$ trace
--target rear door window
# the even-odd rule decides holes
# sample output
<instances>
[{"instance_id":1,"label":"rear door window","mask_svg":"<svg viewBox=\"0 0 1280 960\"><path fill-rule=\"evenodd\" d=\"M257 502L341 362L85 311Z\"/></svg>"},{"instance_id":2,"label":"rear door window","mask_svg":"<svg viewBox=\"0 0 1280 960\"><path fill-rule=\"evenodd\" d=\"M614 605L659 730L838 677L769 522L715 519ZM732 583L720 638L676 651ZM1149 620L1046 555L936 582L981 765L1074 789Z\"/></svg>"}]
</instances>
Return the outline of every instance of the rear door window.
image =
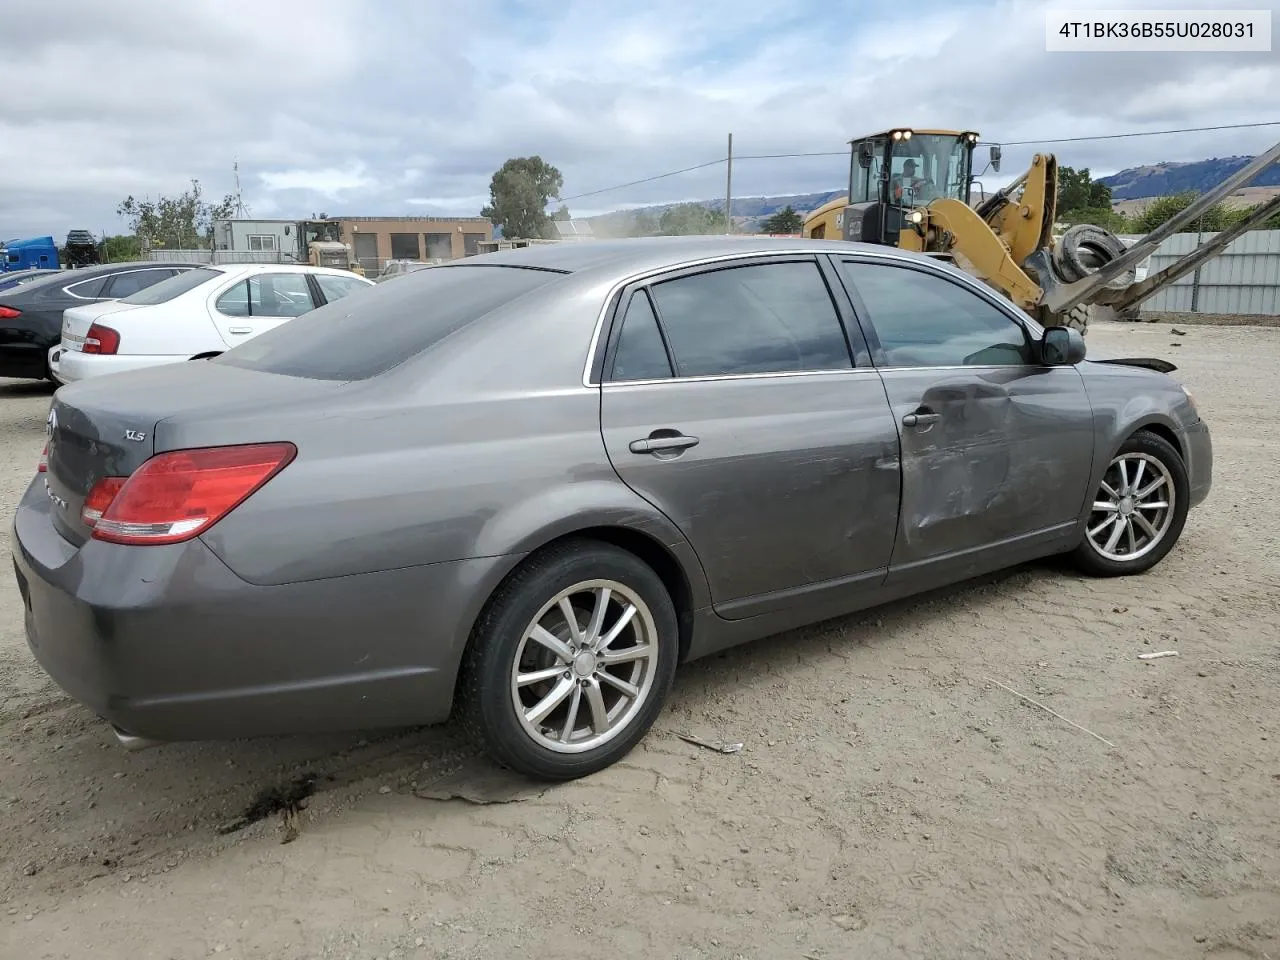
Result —
<instances>
[{"instance_id":1,"label":"rear door window","mask_svg":"<svg viewBox=\"0 0 1280 960\"><path fill-rule=\"evenodd\" d=\"M665 379L673 374L657 320L646 291L642 289L632 294L622 325L614 355L611 380L618 381Z\"/></svg>"},{"instance_id":2,"label":"rear door window","mask_svg":"<svg viewBox=\"0 0 1280 960\"><path fill-rule=\"evenodd\" d=\"M356 277L346 277L324 274L315 274L315 278L319 287L327 302L333 302L360 290L368 288L370 284Z\"/></svg>"},{"instance_id":3,"label":"rear door window","mask_svg":"<svg viewBox=\"0 0 1280 960\"><path fill-rule=\"evenodd\" d=\"M661 325L675 362L677 377L696 377L848 369L853 364L837 311L817 263L810 260L753 264L712 270L657 283L651 288Z\"/></svg>"},{"instance_id":4,"label":"rear door window","mask_svg":"<svg viewBox=\"0 0 1280 960\"><path fill-rule=\"evenodd\" d=\"M96 299L101 296L101 292L108 278L100 276L65 286L66 292L75 297L82 299Z\"/></svg>"},{"instance_id":5,"label":"rear door window","mask_svg":"<svg viewBox=\"0 0 1280 960\"><path fill-rule=\"evenodd\" d=\"M309 315L303 333L290 324L281 325L254 337L210 361L265 372L318 379L359 380L381 374L498 308L504 306L563 275L558 271L484 265L452 266L443 265L412 273L391 282L372 286L356 299L344 299L322 306Z\"/></svg>"}]
</instances>

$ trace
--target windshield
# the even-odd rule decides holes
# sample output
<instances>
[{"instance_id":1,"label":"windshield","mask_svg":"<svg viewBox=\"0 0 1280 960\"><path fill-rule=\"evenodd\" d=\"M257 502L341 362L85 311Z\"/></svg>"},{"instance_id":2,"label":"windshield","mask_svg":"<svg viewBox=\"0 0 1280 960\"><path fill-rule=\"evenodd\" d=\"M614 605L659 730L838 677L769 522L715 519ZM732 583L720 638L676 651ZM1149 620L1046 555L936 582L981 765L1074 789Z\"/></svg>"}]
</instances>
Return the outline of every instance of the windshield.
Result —
<instances>
[{"instance_id":1,"label":"windshield","mask_svg":"<svg viewBox=\"0 0 1280 960\"><path fill-rule=\"evenodd\" d=\"M909 140L896 141L893 145L890 174L890 202L904 206L925 205L943 196L966 201L969 173L966 147L963 140L956 135L913 135Z\"/></svg>"},{"instance_id":2,"label":"windshield","mask_svg":"<svg viewBox=\"0 0 1280 960\"><path fill-rule=\"evenodd\" d=\"M154 305L167 302L193 289L209 280L223 276L223 272L207 268L192 268L121 299L121 303L133 305Z\"/></svg>"}]
</instances>

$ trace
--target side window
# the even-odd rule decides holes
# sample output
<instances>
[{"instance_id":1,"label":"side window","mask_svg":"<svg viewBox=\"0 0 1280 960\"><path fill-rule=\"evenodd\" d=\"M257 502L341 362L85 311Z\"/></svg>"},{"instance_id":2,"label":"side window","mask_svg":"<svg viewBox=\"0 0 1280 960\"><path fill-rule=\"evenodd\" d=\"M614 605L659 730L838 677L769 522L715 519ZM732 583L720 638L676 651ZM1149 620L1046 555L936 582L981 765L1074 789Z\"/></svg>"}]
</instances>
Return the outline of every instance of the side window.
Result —
<instances>
[{"instance_id":1,"label":"side window","mask_svg":"<svg viewBox=\"0 0 1280 960\"><path fill-rule=\"evenodd\" d=\"M623 381L661 379L670 377L672 372L655 314L645 291L639 290L633 293L622 322L622 326L613 361L611 381Z\"/></svg>"},{"instance_id":2,"label":"side window","mask_svg":"<svg viewBox=\"0 0 1280 960\"><path fill-rule=\"evenodd\" d=\"M65 291L72 295L84 299L94 299L99 297L104 284L106 280L101 276L66 286Z\"/></svg>"},{"instance_id":3,"label":"side window","mask_svg":"<svg viewBox=\"0 0 1280 960\"><path fill-rule=\"evenodd\" d=\"M840 322L820 270L815 262L781 262L718 269L655 284L651 289L679 376L703 376L844 369L853 365Z\"/></svg>"},{"instance_id":4,"label":"side window","mask_svg":"<svg viewBox=\"0 0 1280 960\"><path fill-rule=\"evenodd\" d=\"M317 274L316 280L327 302L333 302L367 287L369 285L356 278Z\"/></svg>"},{"instance_id":5,"label":"side window","mask_svg":"<svg viewBox=\"0 0 1280 960\"><path fill-rule=\"evenodd\" d=\"M1030 341L1024 327L974 293L945 278L905 267L845 261L842 270L860 295L885 354L887 366L921 366L1018 365L1034 363Z\"/></svg>"},{"instance_id":6,"label":"side window","mask_svg":"<svg viewBox=\"0 0 1280 960\"><path fill-rule=\"evenodd\" d=\"M234 317L244 317L249 315L248 300L248 281L241 281L220 296L215 305L218 312L224 315Z\"/></svg>"},{"instance_id":7,"label":"side window","mask_svg":"<svg viewBox=\"0 0 1280 960\"><path fill-rule=\"evenodd\" d=\"M118 299L129 296L170 277L172 272L165 269L137 270L119 274L110 277L101 295L108 298Z\"/></svg>"},{"instance_id":8,"label":"side window","mask_svg":"<svg viewBox=\"0 0 1280 960\"><path fill-rule=\"evenodd\" d=\"M311 311L314 306L306 280L306 275L301 273L286 273L282 274L263 274L254 276L223 293L215 303L219 312L228 316L296 317Z\"/></svg>"}]
</instances>

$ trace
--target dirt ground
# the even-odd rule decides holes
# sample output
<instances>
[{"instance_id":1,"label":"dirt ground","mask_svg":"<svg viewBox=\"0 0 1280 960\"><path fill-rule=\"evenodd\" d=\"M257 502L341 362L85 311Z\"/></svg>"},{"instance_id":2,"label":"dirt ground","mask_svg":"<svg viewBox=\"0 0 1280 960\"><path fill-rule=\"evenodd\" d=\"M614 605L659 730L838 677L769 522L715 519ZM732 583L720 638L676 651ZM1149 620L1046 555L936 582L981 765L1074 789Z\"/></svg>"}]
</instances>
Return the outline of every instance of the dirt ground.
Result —
<instances>
[{"instance_id":1,"label":"dirt ground","mask_svg":"<svg viewBox=\"0 0 1280 960\"><path fill-rule=\"evenodd\" d=\"M37 669L24 643L20 601L11 575L0 583L0 958L457 958L518 956L689 958L1266 958L1280 959L1280 531L1280 330L1142 324L1091 329L1093 345L1174 359L1215 432L1216 478L1209 502L1192 514L1179 548L1151 574L1131 580L1087 581L1053 563L759 643L683 668L669 710L629 760L594 778L551 789L506 793L448 729L165 748L130 755L114 745L104 725L62 695ZM50 388L0 381L0 501L7 521L38 457ZM223 835L259 792L311 774L316 790L288 844L278 814ZM422 797L451 774L483 803ZM679 734L745 744L726 754L684 741ZM1059 713L1063 720L1021 700L997 681ZM1181 656L1142 662L1137 654L1165 649Z\"/></svg>"}]
</instances>

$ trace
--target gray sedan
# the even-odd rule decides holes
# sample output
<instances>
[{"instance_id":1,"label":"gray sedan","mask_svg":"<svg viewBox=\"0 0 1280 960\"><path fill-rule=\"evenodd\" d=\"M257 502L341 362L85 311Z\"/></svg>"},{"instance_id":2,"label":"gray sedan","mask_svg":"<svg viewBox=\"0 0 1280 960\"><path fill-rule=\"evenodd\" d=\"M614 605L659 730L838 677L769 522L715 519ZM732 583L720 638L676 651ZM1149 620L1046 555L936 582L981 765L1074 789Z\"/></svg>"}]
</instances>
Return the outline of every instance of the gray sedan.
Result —
<instances>
[{"instance_id":1,"label":"gray sedan","mask_svg":"<svg viewBox=\"0 0 1280 960\"><path fill-rule=\"evenodd\" d=\"M46 457L15 514L12 545L31 651L60 686L109 721L126 744L436 723L456 713L500 762L531 777L581 777L619 760L644 736L663 706L678 663L761 637L1050 555L1064 554L1098 577L1144 573L1166 556L1211 484L1211 438L1189 395L1159 360L1089 360L1078 332L1042 328L982 284L942 262L893 250L830 241L701 237L533 246L449 263L356 293L207 361L99 378L59 389L50 408Z\"/></svg>"}]
</instances>

